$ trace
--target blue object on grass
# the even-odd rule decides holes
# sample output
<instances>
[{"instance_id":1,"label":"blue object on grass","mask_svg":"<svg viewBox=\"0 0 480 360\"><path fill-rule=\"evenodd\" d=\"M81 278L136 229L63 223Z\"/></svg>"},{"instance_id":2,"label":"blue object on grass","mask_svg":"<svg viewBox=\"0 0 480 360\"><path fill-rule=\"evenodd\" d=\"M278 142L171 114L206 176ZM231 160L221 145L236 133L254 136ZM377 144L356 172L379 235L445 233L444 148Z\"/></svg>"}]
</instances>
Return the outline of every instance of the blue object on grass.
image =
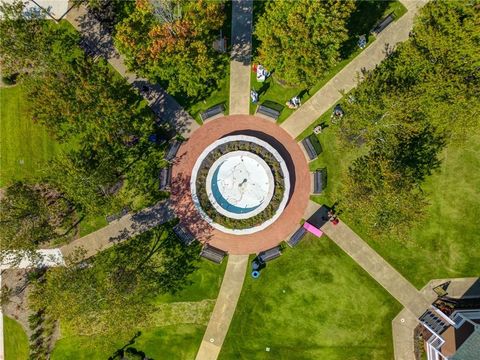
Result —
<instances>
[{"instance_id":1,"label":"blue object on grass","mask_svg":"<svg viewBox=\"0 0 480 360\"><path fill-rule=\"evenodd\" d=\"M260 276L260 272L256 270L254 270L253 272L252 270L251 276L255 279L256 279Z\"/></svg>"}]
</instances>

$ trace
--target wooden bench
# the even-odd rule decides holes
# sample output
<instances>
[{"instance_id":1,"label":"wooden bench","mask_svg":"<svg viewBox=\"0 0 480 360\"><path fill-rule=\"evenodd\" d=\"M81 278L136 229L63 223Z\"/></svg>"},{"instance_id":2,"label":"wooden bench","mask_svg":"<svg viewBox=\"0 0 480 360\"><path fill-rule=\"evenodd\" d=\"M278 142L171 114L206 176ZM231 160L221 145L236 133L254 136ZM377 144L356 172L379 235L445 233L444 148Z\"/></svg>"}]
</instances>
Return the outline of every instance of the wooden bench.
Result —
<instances>
[{"instance_id":1,"label":"wooden bench","mask_svg":"<svg viewBox=\"0 0 480 360\"><path fill-rule=\"evenodd\" d=\"M392 12L379 22L371 31L372 34L376 36L382 31L390 24L394 21L395 17L395 16L394 12Z\"/></svg>"},{"instance_id":2,"label":"wooden bench","mask_svg":"<svg viewBox=\"0 0 480 360\"><path fill-rule=\"evenodd\" d=\"M172 170L172 166L170 165L166 167L165 167L160 170L159 183L160 181L159 188L161 190L165 190L169 188L171 183Z\"/></svg>"},{"instance_id":3,"label":"wooden bench","mask_svg":"<svg viewBox=\"0 0 480 360\"><path fill-rule=\"evenodd\" d=\"M313 143L310 135L302 140L302 144L310 160L311 161L318 157L319 153L320 155L322 151L320 144L318 144L320 148L320 150L318 153Z\"/></svg>"},{"instance_id":4,"label":"wooden bench","mask_svg":"<svg viewBox=\"0 0 480 360\"><path fill-rule=\"evenodd\" d=\"M276 247L263 251L258 254L258 259L262 262L264 263L272 260L281 256L281 250L280 246L276 246Z\"/></svg>"},{"instance_id":5,"label":"wooden bench","mask_svg":"<svg viewBox=\"0 0 480 360\"><path fill-rule=\"evenodd\" d=\"M106 219L108 223L110 223L121 218L126 215L130 212L130 208L127 206L128 207L124 207L119 213L106 216Z\"/></svg>"},{"instance_id":6,"label":"wooden bench","mask_svg":"<svg viewBox=\"0 0 480 360\"><path fill-rule=\"evenodd\" d=\"M312 188L313 186L312 193L315 194L321 194L324 189L327 185L327 168L317 169L316 171L311 173L312 179Z\"/></svg>"},{"instance_id":7,"label":"wooden bench","mask_svg":"<svg viewBox=\"0 0 480 360\"><path fill-rule=\"evenodd\" d=\"M227 252L207 244L202 248L200 255L201 256L205 258L218 264L222 262L224 258L227 254Z\"/></svg>"},{"instance_id":8,"label":"wooden bench","mask_svg":"<svg viewBox=\"0 0 480 360\"><path fill-rule=\"evenodd\" d=\"M288 241L286 241L287 243L290 247L294 247L299 244L303 237L306 235L307 231L302 225L293 235L292 235Z\"/></svg>"},{"instance_id":9,"label":"wooden bench","mask_svg":"<svg viewBox=\"0 0 480 360\"><path fill-rule=\"evenodd\" d=\"M274 119L275 120L277 120L278 119L280 115L280 111L276 110L263 104L261 105L259 105L257 109L257 113L259 113Z\"/></svg>"},{"instance_id":10,"label":"wooden bench","mask_svg":"<svg viewBox=\"0 0 480 360\"><path fill-rule=\"evenodd\" d=\"M196 240L193 234L187 229L179 223L174 228L173 226L173 230L175 234L181 242L183 244L186 246L190 245Z\"/></svg>"},{"instance_id":11,"label":"wooden bench","mask_svg":"<svg viewBox=\"0 0 480 360\"><path fill-rule=\"evenodd\" d=\"M225 108L223 104L219 104L208 109L200 114L201 120L204 122L209 119L217 115L225 113L224 112Z\"/></svg>"},{"instance_id":12,"label":"wooden bench","mask_svg":"<svg viewBox=\"0 0 480 360\"><path fill-rule=\"evenodd\" d=\"M168 161L170 161L174 159L181 145L181 141L177 140L179 139L175 139L171 142L166 155L165 158Z\"/></svg>"}]
</instances>

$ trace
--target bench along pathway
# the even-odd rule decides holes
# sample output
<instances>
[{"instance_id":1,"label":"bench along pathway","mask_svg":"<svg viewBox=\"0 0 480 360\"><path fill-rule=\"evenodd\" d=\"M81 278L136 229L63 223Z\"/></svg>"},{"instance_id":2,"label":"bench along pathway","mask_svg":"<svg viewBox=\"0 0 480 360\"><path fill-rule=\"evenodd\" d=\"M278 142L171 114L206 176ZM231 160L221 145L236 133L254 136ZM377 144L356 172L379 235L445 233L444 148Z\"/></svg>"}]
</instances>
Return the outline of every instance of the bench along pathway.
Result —
<instances>
[{"instance_id":1,"label":"bench along pathway","mask_svg":"<svg viewBox=\"0 0 480 360\"><path fill-rule=\"evenodd\" d=\"M247 269L249 256L247 255L229 255L227 266L217 300L195 360L216 360L219 354L229 328L243 285Z\"/></svg>"},{"instance_id":2,"label":"bench along pathway","mask_svg":"<svg viewBox=\"0 0 480 360\"><path fill-rule=\"evenodd\" d=\"M252 48L252 22L253 4L252 0L234 0L232 3L232 47L230 69L230 89L229 114L249 114L250 84L250 68Z\"/></svg>"},{"instance_id":3,"label":"bench along pathway","mask_svg":"<svg viewBox=\"0 0 480 360\"><path fill-rule=\"evenodd\" d=\"M334 105L341 99L342 95L340 91L348 92L358 84L357 75L364 70L370 70L376 67L387 55L385 49L391 49L399 43L408 39L410 30L412 29L414 18L418 11L427 1L425 0L414 0L410 1L404 0L402 2L408 10L401 18L391 24L378 35L376 40L368 47L364 50L344 68L328 82L297 110L280 125L294 137L298 136L309 126L325 112Z\"/></svg>"},{"instance_id":4,"label":"bench along pathway","mask_svg":"<svg viewBox=\"0 0 480 360\"><path fill-rule=\"evenodd\" d=\"M199 126L195 120L159 85L150 83L147 79L141 78L127 70L124 57L117 52L114 46L113 41L109 33L104 30L99 22L89 14L84 4L71 9L67 14L66 19L79 31L83 38L82 42L84 47L91 56L99 56L105 58L133 87L138 89L156 115L162 120L170 122L177 132L187 139Z\"/></svg>"}]
</instances>

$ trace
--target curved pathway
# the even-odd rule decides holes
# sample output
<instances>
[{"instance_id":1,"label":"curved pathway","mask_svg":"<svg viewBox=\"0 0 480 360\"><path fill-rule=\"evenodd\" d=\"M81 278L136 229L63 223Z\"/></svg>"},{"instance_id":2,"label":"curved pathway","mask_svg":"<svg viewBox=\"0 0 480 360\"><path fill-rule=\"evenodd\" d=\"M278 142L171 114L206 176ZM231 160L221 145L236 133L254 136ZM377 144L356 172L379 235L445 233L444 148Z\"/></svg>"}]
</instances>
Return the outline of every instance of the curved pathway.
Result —
<instances>
[{"instance_id":1,"label":"curved pathway","mask_svg":"<svg viewBox=\"0 0 480 360\"><path fill-rule=\"evenodd\" d=\"M392 50L399 43L407 40L410 32L413 26L414 18L422 6L426 4L427 0L405 0L401 2L408 10L406 14L383 30L372 44L365 49L357 56L318 91L304 104L283 122L281 126L294 137L298 136L308 127L324 113L338 102L342 97L342 91L348 92L358 84L358 77L362 71L373 69L385 59L387 55L386 49Z\"/></svg>"},{"instance_id":2,"label":"curved pathway","mask_svg":"<svg viewBox=\"0 0 480 360\"><path fill-rule=\"evenodd\" d=\"M216 360L219 354L233 317L238 300L240 296L248 264L249 255L229 255L227 266L217 300L195 360Z\"/></svg>"},{"instance_id":3,"label":"curved pathway","mask_svg":"<svg viewBox=\"0 0 480 360\"><path fill-rule=\"evenodd\" d=\"M298 229L301 220L309 203L309 198L311 189L309 168L304 155L297 142L289 136L286 132L273 122L249 115L232 115L209 121L196 131L187 142L183 143L176 157L172 171L171 200L172 209L190 231L199 241L206 242L231 254L246 254L257 253L277 245ZM278 150L289 168L291 185L290 200L279 218L272 224L265 229L249 235L239 235L227 234L213 228L200 216L192 200L190 188L190 181L192 170L199 156L208 145L229 134L240 134L255 136L264 140Z\"/></svg>"}]
</instances>

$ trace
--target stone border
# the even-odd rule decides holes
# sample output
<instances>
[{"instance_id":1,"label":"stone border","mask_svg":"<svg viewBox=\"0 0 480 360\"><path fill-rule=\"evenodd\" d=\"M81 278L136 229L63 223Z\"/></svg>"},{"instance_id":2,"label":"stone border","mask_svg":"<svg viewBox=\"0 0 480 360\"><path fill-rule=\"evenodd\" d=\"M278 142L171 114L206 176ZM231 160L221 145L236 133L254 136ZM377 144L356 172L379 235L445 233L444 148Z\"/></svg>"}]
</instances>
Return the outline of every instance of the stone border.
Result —
<instances>
[{"instance_id":1,"label":"stone border","mask_svg":"<svg viewBox=\"0 0 480 360\"><path fill-rule=\"evenodd\" d=\"M235 219L246 219L254 216L262 212L269 204L274 194L275 182L271 169L265 161L259 156L253 153L246 151L240 150L238 151L233 151L220 156L213 164L209 170L206 180L206 185L207 195L214 208L221 214L227 217ZM216 171L223 161L236 156L245 156L254 159L263 168L267 175L269 183L267 196L266 197L266 201L251 212L238 214L229 211L220 206L214 196L212 190L212 180L214 172Z\"/></svg>"},{"instance_id":2,"label":"stone border","mask_svg":"<svg viewBox=\"0 0 480 360\"><path fill-rule=\"evenodd\" d=\"M190 181L190 188L194 205L201 216L207 223L216 229L225 233L237 235L242 235L251 234L263 230L276 221L285 208L289 198L290 190L290 175L288 169L284 160L276 149L266 142L255 137L244 135L234 135L222 138L214 142L204 149L198 158L192 170ZM210 152L219 146L233 141L238 141L251 142L264 148L272 154L280 165L283 174L284 188L283 198L274 216L259 225L246 229L231 229L214 222L205 212L202 208L197 195L196 182L198 172L202 163Z\"/></svg>"}]
</instances>

